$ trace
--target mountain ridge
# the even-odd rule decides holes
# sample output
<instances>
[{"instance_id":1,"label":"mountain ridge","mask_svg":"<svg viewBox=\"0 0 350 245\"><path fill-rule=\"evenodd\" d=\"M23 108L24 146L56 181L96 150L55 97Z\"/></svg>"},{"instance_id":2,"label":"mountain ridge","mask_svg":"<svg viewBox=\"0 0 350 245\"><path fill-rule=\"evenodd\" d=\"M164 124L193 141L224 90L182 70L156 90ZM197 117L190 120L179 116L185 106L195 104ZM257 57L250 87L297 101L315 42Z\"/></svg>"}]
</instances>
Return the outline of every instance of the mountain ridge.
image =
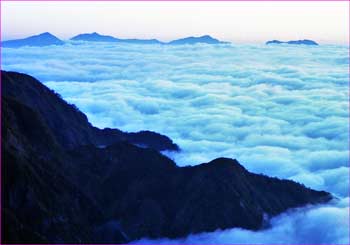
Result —
<instances>
[{"instance_id":1,"label":"mountain ridge","mask_svg":"<svg viewBox=\"0 0 350 245\"><path fill-rule=\"evenodd\" d=\"M65 43L64 42L55 36L48 32L45 32L40 34L21 39L2 41L1 44L2 47L10 47L15 48L25 46L33 46L40 47L52 45L62 45Z\"/></svg>"},{"instance_id":2,"label":"mountain ridge","mask_svg":"<svg viewBox=\"0 0 350 245\"><path fill-rule=\"evenodd\" d=\"M120 130L107 128L103 129L99 129L91 125L86 116L76 106L66 103L59 95L42 84L34 78L25 74L2 71L2 96L12 97L20 101L31 108L37 111L46 121L58 140L65 148L69 149L83 144L106 145L119 141L128 141L135 144L143 145L160 150L172 150L176 151L180 148L173 143L171 139L163 135L149 131L143 131L135 133L127 133ZM21 83L16 82L16 79L21 79ZM78 131L84 132L77 135ZM56 111L52 111L54 107ZM56 119L58 116L59 120Z\"/></svg>"},{"instance_id":3,"label":"mountain ridge","mask_svg":"<svg viewBox=\"0 0 350 245\"><path fill-rule=\"evenodd\" d=\"M119 38L109 35L103 35L96 32L90 33L82 33L72 37L68 40L75 41L100 42L122 43L141 44L151 44L174 45L195 44L199 43L212 44L226 44L231 42L221 41L208 35L196 36L191 36L177 39L166 42L160 41L156 39L149 39L127 38L123 39ZM40 34L31 36L26 38L3 41L0 43L4 47L11 47L13 48L25 46L40 46L59 45L63 45L65 42L48 32L45 32ZM318 43L312 40L306 39L301 40L292 40L288 41L272 40L266 42L265 45L276 44L283 44L306 45L319 45Z\"/></svg>"},{"instance_id":4,"label":"mountain ridge","mask_svg":"<svg viewBox=\"0 0 350 245\"><path fill-rule=\"evenodd\" d=\"M145 39L129 38L123 39L108 35L103 35L96 32L90 33L84 33L76 35L69 39L74 42L76 41L97 42L123 43L138 44L157 44L168 45L191 44L201 43L212 44L223 44L229 42L224 42L214 38L209 35L206 35L195 37L192 36L173 40L168 42L163 42L156 39ZM16 39L12 40L2 41L2 47L11 47L13 48L25 46L41 46L58 45L62 45L66 42L59 39L50 33L46 32L40 34L21 39ZM43 39L47 39L44 43Z\"/></svg>"},{"instance_id":5,"label":"mountain ridge","mask_svg":"<svg viewBox=\"0 0 350 245\"><path fill-rule=\"evenodd\" d=\"M275 44L286 44L303 45L313 45L317 46L320 45L316 42L312 40L304 39L302 40L294 40L286 41L274 40L268 41L265 43L266 45Z\"/></svg>"},{"instance_id":6,"label":"mountain ridge","mask_svg":"<svg viewBox=\"0 0 350 245\"><path fill-rule=\"evenodd\" d=\"M102 35L96 32L92 32L94 33L89 33L79 34L71 38L70 40L77 41L86 41L105 42L125 43L144 44L162 44L164 43L156 39L122 39L107 35Z\"/></svg>"},{"instance_id":7,"label":"mountain ridge","mask_svg":"<svg viewBox=\"0 0 350 245\"><path fill-rule=\"evenodd\" d=\"M202 35L204 36L194 37L192 36L179 39L174 40L167 43L167 44L172 45L193 44L201 43L212 44L221 44L226 43L228 42L223 42L210 36L211 35Z\"/></svg>"}]
</instances>

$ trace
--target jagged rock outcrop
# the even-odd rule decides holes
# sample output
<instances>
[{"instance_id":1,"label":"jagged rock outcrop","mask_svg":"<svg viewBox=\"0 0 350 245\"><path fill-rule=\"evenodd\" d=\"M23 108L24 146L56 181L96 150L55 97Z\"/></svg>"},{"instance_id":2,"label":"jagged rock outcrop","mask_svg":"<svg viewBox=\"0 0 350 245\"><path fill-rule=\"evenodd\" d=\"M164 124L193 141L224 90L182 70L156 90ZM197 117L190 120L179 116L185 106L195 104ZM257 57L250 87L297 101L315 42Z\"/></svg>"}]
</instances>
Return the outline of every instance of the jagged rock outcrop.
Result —
<instances>
[{"instance_id":1,"label":"jagged rock outcrop","mask_svg":"<svg viewBox=\"0 0 350 245\"><path fill-rule=\"evenodd\" d=\"M205 232L234 227L257 230L263 227L267 221L266 217L277 215L289 209L309 204L324 203L333 197L327 192L313 190L290 180L282 180L248 172L238 161L226 158L219 158L210 162L191 167L179 167L170 159L158 152L157 142L169 139L154 133L141 133L138 139L133 138L137 133L126 140L113 140L124 132L106 129L100 140L105 142L105 147L98 146L94 129L80 111L68 104L32 77L17 73L2 72L2 228L3 242L20 243L123 243L143 237L181 237L192 233ZM133 143L135 139L153 147L149 148L139 147ZM60 131L56 125L67 128ZM156 137L147 142L150 135Z\"/></svg>"}]
</instances>

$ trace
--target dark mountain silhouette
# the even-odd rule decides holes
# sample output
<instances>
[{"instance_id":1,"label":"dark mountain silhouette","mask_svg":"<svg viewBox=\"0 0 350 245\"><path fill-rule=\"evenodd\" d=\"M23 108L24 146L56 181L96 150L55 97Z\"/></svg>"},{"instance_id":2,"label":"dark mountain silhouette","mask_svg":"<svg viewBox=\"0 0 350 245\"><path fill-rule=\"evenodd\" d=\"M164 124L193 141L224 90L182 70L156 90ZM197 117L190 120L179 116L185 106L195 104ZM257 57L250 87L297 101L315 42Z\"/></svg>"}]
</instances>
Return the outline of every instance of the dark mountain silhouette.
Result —
<instances>
[{"instance_id":1,"label":"dark mountain silhouette","mask_svg":"<svg viewBox=\"0 0 350 245\"><path fill-rule=\"evenodd\" d=\"M71 39L71 40L76 41L85 41L104 42L118 42L125 43L144 44L161 44L161 42L155 39L122 39L116 38L112 36L108 36L99 34L95 32L94 33L80 34L72 38Z\"/></svg>"},{"instance_id":2,"label":"dark mountain silhouette","mask_svg":"<svg viewBox=\"0 0 350 245\"><path fill-rule=\"evenodd\" d=\"M85 115L33 78L27 75L13 72L1 72L2 84L2 206L2 240L7 243L124 243L143 237L180 237L199 232L205 232L234 227L256 230L263 228L268 218L290 209L309 204L324 203L333 197L327 192L313 190L290 180L282 180L248 172L238 161L226 158L219 158L210 162L191 167L179 167L170 159L159 153L158 148L175 147L169 138L150 132L136 133L132 135L113 129L100 130L92 127L87 121ZM142 148L135 145L135 141L148 146L153 148Z\"/></svg>"},{"instance_id":3,"label":"dark mountain silhouette","mask_svg":"<svg viewBox=\"0 0 350 245\"><path fill-rule=\"evenodd\" d=\"M268 41L267 40L266 45L273 44L288 44L305 45L317 45L319 44L312 40L303 39L305 40L297 40L287 41L287 42L276 40Z\"/></svg>"},{"instance_id":4,"label":"dark mountain silhouette","mask_svg":"<svg viewBox=\"0 0 350 245\"><path fill-rule=\"evenodd\" d=\"M10 47L15 48L25 46L43 46L56 45L60 45L64 44L64 42L55 36L48 32L46 32L41 34L28 37L28 38L14 40L10 40L1 42L1 46L4 47Z\"/></svg>"},{"instance_id":5,"label":"dark mountain silhouette","mask_svg":"<svg viewBox=\"0 0 350 245\"><path fill-rule=\"evenodd\" d=\"M59 143L67 149L70 149L81 145L92 144L99 146L103 146L108 145L114 142L123 141L127 141L134 144L142 145L159 150L178 150L178 146L167 137L154 132L146 131L135 133L126 133L119 130L106 128L102 130L92 126L88 121L87 117L82 113L73 105L68 104L66 101L62 100L60 96L43 85L33 77L24 74L2 71L2 96L10 97L20 102L34 110L44 119L47 125L52 131Z\"/></svg>"},{"instance_id":6,"label":"dark mountain silhouette","mask_svg":"<svg viewBox=\"0 0 350 245\"><path fill-rule=\"evenodd\" d=\"M211 44L215 44L226 43L218 40L208 35L203 35L205 36L195 37L188 37L180 39L174 40L168 43L168 44L173 45L190 44L202 43Z\"/></svg>"}]
</instances>

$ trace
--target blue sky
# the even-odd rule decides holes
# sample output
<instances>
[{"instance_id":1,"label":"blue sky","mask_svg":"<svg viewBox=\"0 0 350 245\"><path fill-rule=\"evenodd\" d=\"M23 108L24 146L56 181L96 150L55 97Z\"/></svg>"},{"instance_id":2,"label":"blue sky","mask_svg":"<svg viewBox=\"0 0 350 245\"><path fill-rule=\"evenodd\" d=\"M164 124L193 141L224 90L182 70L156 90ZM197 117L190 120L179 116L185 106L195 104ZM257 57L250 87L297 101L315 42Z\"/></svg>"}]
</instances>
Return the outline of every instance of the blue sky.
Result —
<instances>
[{"instance_id":1,"label":"blue sky","mask_svg":"<svg viewBox=\"0 0 350 245\"><path fill-rule=\"evenodd\" d=\"M67 39L79 33L91 32L95 31L123 38L155 38L165 41L191 35L197 36L209 34L218 38L236 43L260 43L270 39L313 39L321 43L329 43L344 44L348 43L349 18L348 14L349 2L40 2L13 2L7 1L2 3L2 40L26 37L30 35L48 31L63 39Z\"/></svg>"}]
</instances>

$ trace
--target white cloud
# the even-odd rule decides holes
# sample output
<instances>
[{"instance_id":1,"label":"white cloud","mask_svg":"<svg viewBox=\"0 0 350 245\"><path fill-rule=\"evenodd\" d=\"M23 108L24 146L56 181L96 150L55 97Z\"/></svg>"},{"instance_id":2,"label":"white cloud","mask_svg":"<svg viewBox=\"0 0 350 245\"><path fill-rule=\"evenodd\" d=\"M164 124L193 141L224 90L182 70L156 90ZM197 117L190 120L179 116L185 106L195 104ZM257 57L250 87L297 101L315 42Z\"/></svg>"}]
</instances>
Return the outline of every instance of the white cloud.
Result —
<instances>
[{"instance_id":1,"label":"white cloud","mask_svg":"<svg viewBox=\"0 0 350 245\"><path fill-rule=\"evenodd\" d=\"M93 124L100 127L116 127L126 131L152 130L168 135L183 149L180 153L165 153L181 165L195 165L222 156L236 158L250 171L295 180L315 189L328 191L339 197L347 197L349 192L348 125L348 64L346 60L349 48L342 46L329 46L307 47L302 46L224 45L194 45L176 46L81 43L77 45L72 43L59 47L2 49L2 69L20 71L33 75L58 92L71 103L75 103L88 117ZM243 239L250 235L252 240L271 242L264 235L271 234L285 242L305 243L301 240L283 240L287 231L293 232L303 239L304 235L300 229L274 225L270 231L258 233L232 230L198 236L203 242L208 237L225 237L224 241L232 236ZM323 223L336 235L322 235L321 240L307 240L314 243L334 241L330 243L342 242L335 227L326 225L337 223L336 219L345 212L334 208L333 212L326 209L307 212L309 232L316 232ZM298 214L282 218L287 224L295 224Z\"/></svg>"}]
</instances>

